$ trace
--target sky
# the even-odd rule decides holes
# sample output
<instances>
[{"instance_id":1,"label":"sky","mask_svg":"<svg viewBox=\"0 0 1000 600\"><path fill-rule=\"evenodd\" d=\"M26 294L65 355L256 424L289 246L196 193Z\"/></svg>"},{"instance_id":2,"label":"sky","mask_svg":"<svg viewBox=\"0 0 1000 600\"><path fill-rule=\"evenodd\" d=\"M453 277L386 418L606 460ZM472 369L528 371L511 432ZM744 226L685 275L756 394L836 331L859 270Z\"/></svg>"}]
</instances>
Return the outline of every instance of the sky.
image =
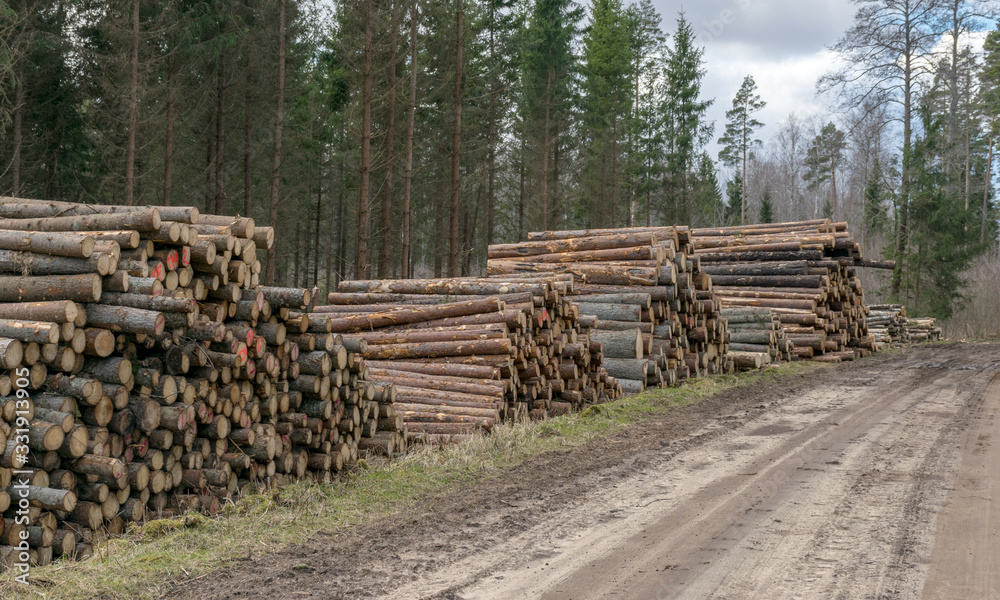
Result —
<instances>
[{"instance_id":1,"label":"sky","mask_svg":"<svg viewBox=\"0 0 1000 600\"><path fill-rule=\"evenodd\" d=\"M716 122L716 138L721 134L725 124L725 113L746 75L752 75L758 86L758 92L767 105L757 117L766 126L760 133L760 139L767 140L777 131L779 125L792 112L803 118L826 115L829 111L825 99L816 96L816 82L830 67L834 59L827 47L835 43L851 25L856 7L848 0L689 0L685 3L674 0L652 0L662 19L661 28L668 33L674 30L678 12L683 9L705 51L707 73L703 86L703 97L716 99L707 117ZM713 143L708 150L714 153L718 149Z\"/></svg>"}]
</instances>

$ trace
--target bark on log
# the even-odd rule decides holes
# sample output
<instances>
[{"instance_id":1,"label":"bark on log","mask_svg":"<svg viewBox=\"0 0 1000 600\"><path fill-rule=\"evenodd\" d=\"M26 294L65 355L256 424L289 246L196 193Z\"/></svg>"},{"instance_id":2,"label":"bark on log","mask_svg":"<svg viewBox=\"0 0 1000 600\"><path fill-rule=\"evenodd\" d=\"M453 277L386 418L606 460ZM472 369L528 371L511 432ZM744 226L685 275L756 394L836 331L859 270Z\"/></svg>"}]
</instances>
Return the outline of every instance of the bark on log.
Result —
<instances>
[{"instance_id":1,"label":"bark on log","mask_svg":"<svg viewBox=\"0 0 1000 600\"><path fill-rule=\"evenodd\" d=\"M0 276L0 302L36 302L66 300L81 302L96 302L100 300L102 289L101 277L96 274L74 275L24 276Z\"/></svg>"}]
</instances>

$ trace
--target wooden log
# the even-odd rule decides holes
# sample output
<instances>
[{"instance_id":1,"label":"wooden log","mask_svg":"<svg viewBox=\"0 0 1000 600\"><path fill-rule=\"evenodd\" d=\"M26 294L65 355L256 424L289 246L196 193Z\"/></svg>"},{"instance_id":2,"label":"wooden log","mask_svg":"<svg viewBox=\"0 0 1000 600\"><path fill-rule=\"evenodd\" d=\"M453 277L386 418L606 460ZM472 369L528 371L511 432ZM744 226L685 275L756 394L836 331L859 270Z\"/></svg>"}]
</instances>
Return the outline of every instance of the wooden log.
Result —
<instances>
[{"instance_id":1,"label":"wooden log","mask_svg":"<svg viewBox=\"0 0 1000 600\"><path fill-rule=\"evenodd\" d=\"M34 302L68 300L79 302L98 302L101 296L102 287L101 277L96 274L73 275L23 276L0 276L0 302Z\"/></svg>"},{"instance_id":2,"label":"wooden log","mask_svg":"<svg viewBox=\"0 0 1000 600\"><path fill-rule=\"evenodd\" d=\"M475 340L462 340L451 342L429 342L419 343L385 344L371 346L362 354L365 358L385 360L413 358L429 358L449 356L493 355L502 354L511 354L512 348L510 340L505 338L499 339Z\"/></svg>"},{"instance_id":3,"label":"wooden log","mask_svg":"<svg viewBox=\"0 0 1000 600\"><path fill-rule=\"evenodd\" d=\"M33 342L41 344L54 344L60 342L60 324L47 322L0 319L0 337L15 339L25 342Z\"/></svg>"},{"instance_id":4,"label":"wooden log","mask_svg":"<svg viewBox=\"0 0 1000 600\"><path fill-rule=\"evenodd\" d=\"M186 298L178 298L162 296L153 296L142 294L105 292L101 299L101 304L126 307L136 308L160 312L171 312L196 313L198 309L196 300Z\"/></svg>"},{"instance_id":5,"label":"wooden log","mask_svg":"<svg viewBox=\"0 0 1000 600\"><path fill-rule=\"evenodd\" d=\"M28 231L18 231L0 230L0 249L15 251L28 251L36 253L75 258L89 258L93 254L96 243L94 237L86 236L66 235L58 233L48 233Z\"/></svg>"},{"instance_id":6,"label":"wooden log","mask_svg":"<svg viewBox=\"0 0 1000 600\"><path fill-rule=\"evenodd\" d=\"M602 364L607 371L608 375L621 379L628 379L645 381L646 375L648 369L649 361L645 360L629 359L615 359L605 359Z\"/></svg>"},{"instance_id":7,"label":"wooden log","mask_svg":"<svg viewBox=\"0 0 1000 600\"><path fill-rule=\"evenodd\" d=\"M143 309L120 306L110 306L95 304L87 304L86 311L88 324L112 331L155 336L159 336L164 330L164 317L162 313Z\"/></svg>"},{"instance_id":8,"label":"wooden log","mask_svg":"<svg viewBox=\"0 0 1000 600\"><path fill-rule=\"evenodd\" d=\"M369 314L348 315L330 319L331 331L336 332L346 332L366 330L383 327L415 323L487 313L495 313L500 311L503 307L501 303L494 299L458 302L433 306L419 306L404 310L381 313L377 312Z\"/></svg>"},{"instance_id":9,"label":"wooden log","mask_svg":"<svg viewBox=\"0 0 1000 600\"><path fill-rule=\"evenodd\" d=\"M0 229L40 232L79 231L104 230L118 230L129 229L139 231L155 231L159 229L161 222L160 214L156 208L137 208L128 212L107 214L49 217L25 219L0 219Z\"/></svg>"},{"instance_id":10,"label":"wooden log","mask_svg":"<svg viewBox=\"0 0 1000 600\"><path fill-rule=\"evenodd\" d=\"M582 282L607 285L642 285L651 286L656 285L659 278L659 270L655 267L619 267L598 263L539 263L501 260L489 261L488 270L489 275L500 275L514 273L561 273L572 274Z\"/></svg>"},{"instance_id":11,"label":"wooden log","mask_svg":"<svg viewBox=\"0 0 1000 600\"><path fill-rule=\"evenodd\" d=\"M629 322L637 322L642 321L642 309L639 305L631 304L603 304L584 302L575 302L581 315L592 315L597 317L599 321L606 320Z\"/></svg>"},{"instance_id":12,"label":"wooden log","mask_svg":"<svg viewBox=\"0 0 1000 600\"><path fill-rule=\"evenodd\" d=\"M616 233L567 239L558 239L531 241L512 244L501 244L491 245L488 250L488 259L496 259L557 254L570 252L593 251L656 245L658 241L654 233Z\"/></svg>"},{"instance_id":13,"label":"wooden log","mask_svg":"<svg viewBox=\"0 0 1000 600\"><path fill-rule=\"evenodd\" d=\"M103 253L94 253L88 258L74 258L19 251L7 250L0 249L0 272L8 273L40 275L83 274L96 274L104 276L110 273L114 264L110 255Z\"/></svg>"},{"instance_id":14,"label":"wooden log","mask_svg":"<svg viewBox=\"0 0 1000 600\"><path fill-rule=\"evenodd\" d=\"M643 338L638 328L624 331L592 331L589 336L591 341L602 344L602 352L606 358L635 359L643 359Z\"/></svg>"},{"instance_id":15,"label":"wooden log","mask_svg":"<svg viewBox=\"0 0 1000 600\"><path fill-rule=\"evenodd\" d=\"M496 367L478 365L438 363L428 363L397 361L383 361L370 359L365 361L370 367L425 374L456 377L466 377L476 379L499 379L499 371Z\"/></svg>"},{"instance_id":16,"label":"wooden log","mask_svg":"<svg viewBox=\"0 0 1000 600\"><path fill-rule=\"evenodd\" d=\"M435 294L445 296L478 295L492 295L525 292L544 294L551 289L548 283L499 281L491 279L474 279L470 280L454 279L408 279L406 280L370 280L342 281L338 286L338 292L372 293Z\"/></svg>"},{"instance_id":17,"label":"wooden log","mask_svg":"<svg viewBox=\"0 0 1000 600\"><path fill-rule=\"evenodd\" d=\"M5 319L52 322L57 323L71 323L77 319L78 311L78 306L75 302L63 300L58 301L12 303L0 303L0 318Z\"/></svg>"}]
</instances>

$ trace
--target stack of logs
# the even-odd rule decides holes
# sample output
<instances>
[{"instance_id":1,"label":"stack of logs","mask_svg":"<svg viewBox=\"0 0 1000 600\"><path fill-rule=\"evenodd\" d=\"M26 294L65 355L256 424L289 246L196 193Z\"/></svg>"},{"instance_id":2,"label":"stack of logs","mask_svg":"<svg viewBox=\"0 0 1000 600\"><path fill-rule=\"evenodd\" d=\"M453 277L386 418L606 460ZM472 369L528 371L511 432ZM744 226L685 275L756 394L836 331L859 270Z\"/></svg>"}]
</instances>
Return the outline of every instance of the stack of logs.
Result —
<instances>
[{"instance_id":1,"label":"stack of logs","mask_svg":"<svg viewBox=\"0 0 1000 600\"><path fill-rule=\"evenodd\" d=\"M937 341L942 339L942 330L940 326L937 326L935 318L910 318L906 320L906 326L908 337L911 342L920 342Z\"/></svg>"},{"instance_id":2,"label":"stack of logs","mask_svg":"<svg viewBox=\"0 0 1000 600\"><path fill-rule=\"evenodd\" d=\"M318 323L325 320L333 331L343 333L345 343L356 348L367 360L374 378L396 384L396 407L411 432L429 442L441 443L464 440L478 429L488 430L502 419L516 420L528 415L537 419L569 412L584 405L620 396L619 384L601 368L601 349L581 334L577 310L565 298L574 291L572 278L556 276L541 278L390 280L340 282L338 292L328 294L328 305L314 307L309 320Z\"/></svg>"},{"instance_id":3,"label":"stack of logs","mask_svg":"<svg viewBox=\"0 0 1000 600\"><path fill-rule=\"evenodd\" d=\"M691 252L689 231L685 228L639 228L624 230L617 229L537 232L529 234L529 240L523 243L494 245L489 248L488 274L492 277L570 275L575 279L574 298L591 340L602 342L605 368L631 393L708 373L731 372L732 364L725 361L727 338L726 325L719 312L721 306L712 294L712 282Z\"/></svg>"},{"instance_id":4,"label":"stack of logs","mask_svg":"<svg viewBox=\"0 0 1000 600\"><path fill-rule=\"evenodd\" d=\"M722 316L727 320L730 334L729 354L738 370L753 370L772 364L779 364L783 361L795 360L797 356L794 351L794 346L790 340L786 338L780 319L771 308L747 307L728 307L722 310Z\"/></svg>"},{"instance_id":5,"label":"stack of logs","mask_svg":"<svg viewBox=\"0 0 1000 600\"><path fill-rule=\"evenodd\" d=\"M868 332L865 320L867 309L861 284L855 273L857 267L893 268L894 263L886 261L869 261L862 258L859 245L850 237L846 223L832 223L828 219L793 223L767 224L692 230L692 245L704 271L711 274L715 292L725 307L767 307L776 313L782 324L786 338L792 342L799 358L836 362L866 355L876 349L875 339Z\"/></svg>"},{"instance_id":6,"label":"stack of logs","mask_svg":"<svg viewBox=\"0 0 1000 600\"><path fill-rule=\"evenodd\" d=\"M200 215L194 207L133 208L1 199L0 212L0 364L9 371L0 382L0 565L14 562L22 533L26 531L32 561L42 565L59 556L87 556L99 541L149 514L170 515L194 509L213 511L248 484L278 485L297 477L327 478L368 449L387 453L406 448L405 428L392 407L393 385L370 385L365 363L324 326L317 330L306 317L292 315L311 304L310 290L259 287L257 249L273 246L273 230L255 227L251 219ZM13 484L27 479L28 526L15 521L22 490Z\"/></svg>"},{"instance_id":7,"label":"stack of logs","mask_svg":"<svg viewBox=\"0 0 1000 600\"><path fill-rule=\"evenodd\" d=\"M871 305L869 314L866 319L866 323L869 333L874 336L877 343L881 346L899 347L910 342L907 326L906 306L897 304L884 304L880 305Z\"/></svg>"}]
</instances>

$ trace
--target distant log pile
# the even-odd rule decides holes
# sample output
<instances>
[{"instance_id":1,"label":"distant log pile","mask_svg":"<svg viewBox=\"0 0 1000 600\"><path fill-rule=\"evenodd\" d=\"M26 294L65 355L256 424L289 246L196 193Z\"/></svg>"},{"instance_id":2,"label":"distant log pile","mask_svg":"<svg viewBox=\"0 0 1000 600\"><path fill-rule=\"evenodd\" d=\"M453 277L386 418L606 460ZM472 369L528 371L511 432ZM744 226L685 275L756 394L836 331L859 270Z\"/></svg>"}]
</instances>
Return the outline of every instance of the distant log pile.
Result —
<instances>
[{"instance_id":1,"label":"distant log pile","mask_svg":"<svg viewBox=\"0 0 1000 600\"><path fill-rule=\"evenodd\" d=\"M914 342L936 341L942 339L942 331L934 318L908 318L906 312L906 306L897 304L871 305L869 315L866 321L870 331L879 343L889 346L898 347Z\"/></svg>"},{"instance_id":2,"label":"distant log pile","mask_svg":"<svg viewBox=\"0 0 1000 600\"><path fill-rule=\"evenodd\" d=\"M899 347L910 342L907 326L906 307L901 304L870 305L870 311L866 321L869 333L874 336L877 343L884 346Z\"/></svg>"},{"instance_id":3,"label":"distant log pile","mask_svg":"<svg viewBox=\"0 0 1000 600\"><path fill-rule=\"evenodd\" d=\"M907 319L906 326L910 342L920 342L937 341L942 339L942 329L936 323L936 319L932 318L913 318Z\"/></svg>"},{"instance_id":4,"label":"distant log pile","mask_svg":"<svg viewBox=\"0 0 1000 600\"><path fill-rule=\"evenodd\" d=\"M431 442L459 441L481 429L488 430L503 419L538 418L566 413L586 405L620 396L620 384L602 368L602 345L593 343L582 333L578 309L565 298L574 292L572 277L551 275L528 278L344 281L327 299L328 305L314 307L308 316L313 324L327 323L332 330L343 334L345 343L366 358L375 378L396 383L396 405L411 433Z\"/></svg>"},{"instance_id":5,"label":"distant log pile","mask_svg":"<svg viewBox=\"0 0 1000 600\"><path fill-rule=\"evenodd\" d=\"M93 544L124 531L128 522L193 510L212 512L248 484L278 485L299 477L327 478L368 450L389 454L407 447L405 431L392 403L393 386L367 383L369 372L359 354L347 351L341 338L293 313L311 304L310 290L260 287L257 249L273 246L273 231L245 218L207 216L185 207L137 208L34 201L0 198L0 362L7 372L0 376L0 452L0 565L14 563L21 534L27 530L32 562L42 565L60 556L84 557L93 552ZM29 525L17 524L12 518L21 498L27 498ZM14 486L26 477L27 489Z\"/></svg>"},{"instance_id":6,"label":"distant log pile","mask_svg":"<svg viewBox=\"0 0 1000 600\"><path fill-rule=\"evenodd\" d=\"M794 350L800 358L831 362L838 362L869 354L877 348L874 337L868 333L865 319L868 313L861 284L855 273L857 267L893 268L894 263L887 261L870 261L862 258L859 244L850 237L846 223L832 223L828 219L795 223L767 224L692 230L692 242L704 272L711 274L715 292L725 308L754 307L770 308L779 317L786 338L794 344Z\"/></svg>"},{"instance_id":7,"label":"distant log pile","mask_svg":"<svg viewBox=\"0 0 1000 600\"><path fill-rule=\"evenodd\" d=\"M751 370L772 364L795 360L797 356L792 342L785 335L780 318L771 308L737 306L723 309L721 315L727 320L730 334L729 355L738 370Z\"/></svg>"},{"instance_id":8,"label":"distant log pile","mask_svg":"<svg viewBox=\"0 0 1000 600\"><path fill-rule=\"evenodd\" d=\"M624 230L620 229L532 232L527 243L493 245L489 249L488 275L493 278L500 277L562 274L574 277L573 296L591 340L602 343L605 368L621 382L625 391L632 393L705 374L731 372L733 365L725 360L727 337L726 323L719 313L721 306L712 293L712 282L693 255L688 228L637 228Z\"/></svg>"}]
</instances>

